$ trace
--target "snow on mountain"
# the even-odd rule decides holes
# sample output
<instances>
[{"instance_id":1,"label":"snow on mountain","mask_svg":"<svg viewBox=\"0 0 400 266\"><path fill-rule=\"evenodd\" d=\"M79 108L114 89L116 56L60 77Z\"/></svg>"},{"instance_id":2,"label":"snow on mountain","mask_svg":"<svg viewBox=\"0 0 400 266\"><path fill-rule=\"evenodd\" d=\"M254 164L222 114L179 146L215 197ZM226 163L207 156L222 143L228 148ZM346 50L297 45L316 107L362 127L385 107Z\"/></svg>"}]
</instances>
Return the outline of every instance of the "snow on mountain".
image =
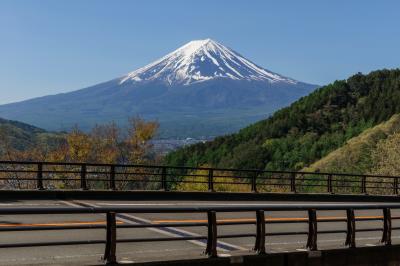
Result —
<instances>
[{"instance_id":1,"label":"snow on mountain","mask_svg":"<svg viewBox=\"0 0 400 266\"><path fill-rule=\"evenodd\" d=\"M160 124L160 136L167 138L177 138L215 136L234 132L253 122L264 118L278 109L310 93L317 86L288 78L265 69L253 63L236 52L211 39L192 41L155 62L121 77L71 92L37 98L0 106L0 117L20 121L50 130L68 130L77 125L86 131L95 125L113 121L123 126L128 117L139 116L147 120L157 120Z\"/></svg>"},{"instance_id":2,"label":"snow on mountain","mask_svg":"<svg viewBox=\"0 0 400 266\"><path fill-rule=\"evenodd\" d=\"M187 85L213 79L222 78L226 78L234 80L247 80L266 81L271 83L280 82L295 84L298 82L282 76L262 68L253 63L231 49L217 42L210 39L192 41L179 48L171 53L152 63L146 66L136 70L121 78L120 84L127 82L160 81L170 85Z\"/></svg>"}]
</instances>

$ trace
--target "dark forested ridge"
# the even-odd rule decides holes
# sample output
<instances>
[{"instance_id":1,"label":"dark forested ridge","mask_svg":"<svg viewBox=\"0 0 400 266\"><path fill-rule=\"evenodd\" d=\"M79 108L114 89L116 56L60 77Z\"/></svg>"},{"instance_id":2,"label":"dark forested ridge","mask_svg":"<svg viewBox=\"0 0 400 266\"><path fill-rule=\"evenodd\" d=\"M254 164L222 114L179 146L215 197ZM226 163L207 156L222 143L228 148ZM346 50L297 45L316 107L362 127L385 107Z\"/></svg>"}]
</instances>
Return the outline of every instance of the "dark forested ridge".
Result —
<instances>
[{"instance_id":1,"label":"dark forested ridge","mask_svg":"<svg viewBox=\"0 0 400 266\"><path fill-rule=\"evenodd\" d=\"M55 133L49 132L45 130L31 125L17 121L7 120L0 117L0 154L5 150L12 148L20 151L32 148L39 145L48 145L52 146L58 144L62 139L62 133Z\"/></svg>"},{"instance_id":2,"label":"dark forested ridge","mask_svg":"<svg viewBox=\"0 0 400 266\"><path fill-rule=\"evenodd\" d=\"M375 71L365 75L359 73L346 80L338 81L319 89L289 106L278 111L269 118L242 129L238 133L217 138L213 141L189 146L173 152L166 157L166 163L173 165L182 165L197 166L206 164L218 167L251 168L276 170L295 169L301 169L340 147L349 139L360 134L364 130L387 120L394 114L400 112L400 69Z\"/></svg>"}]
</instances>

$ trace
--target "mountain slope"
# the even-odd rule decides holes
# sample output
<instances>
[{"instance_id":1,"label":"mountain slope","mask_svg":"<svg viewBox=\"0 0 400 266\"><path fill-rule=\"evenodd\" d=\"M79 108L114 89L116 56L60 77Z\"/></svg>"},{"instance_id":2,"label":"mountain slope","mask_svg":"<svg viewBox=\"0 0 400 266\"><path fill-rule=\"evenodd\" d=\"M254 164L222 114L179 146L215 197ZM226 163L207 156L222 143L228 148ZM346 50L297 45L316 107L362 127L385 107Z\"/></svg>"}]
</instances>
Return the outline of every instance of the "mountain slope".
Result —
<instances>
[{"instance_id":1,"label":"mountain slope","mask_svg":"<svg viewBox=\"0 0 400 266\"><path fill-rule=\"evenodd\" d=\"M60 142L63 138L61 133L56 133L48 132L40 128L35 127L28 124L22 123L17 121L13 121L0 118L0 155L5 149L12 148L20 151L29 149L38 145L55 145Z\"/></svg>"},{"instance_id":2,"label":"mountain slope","mask_svg":"<svg viewBox=\"0 0 400 266\"><path fill-rule=\"evenodd\" d=\"M125 122L127 117L139 115L146 119L157 119L160 123L161 137L213 136L232 132L267 116L277 109L290 103L312 91L316 86L300 82L280 75L260 67L246 59L236 52L214 41L208 40L193 41L160 59L146 66L119 78L90 87L69 93L48 96L0 106L0 116L25 122L50 130L60 130L69 129L77 123L82 129L88 129L96 123L102 123L113 120L119 123Z\"/></svg>"},{"instance_id":3,"label":"mountain slope","mask_svg":"<svg viewBox=\"0 0 400 266\"><path fill-rule=\"evenodd\" d=\"M337 172L358 173L362 174L371 172L375 164L373 158L378 143L387 139L388 137L400 132L400 114L395 114L387 121L366 130L359 135L349 140L341 147L333 151L326 156L310 165L310 166L302 170L306 171Z\"/></svg>"},{"instance_id":4,"label":"mountain slope","mask_svg":"<svg viewBox=\"0 0 400 266\"><path fill-rule=\"evenodd\" d=\"M236 134L217 138L209 143L199 144L184 148L170 154L166 159L166 163L174 165L200 165L205 164L222 167L272 169L278 170L293 169L302 169L336 149L340 147L349 139L358 135L366 129L389 119L393 114L400 113L400 69L375 71L367 75L357 74L347 80L339 81L319 89L307 96L300 99L288 107L276 112L273 116L243 129Z\"/></svg>"}]
</instances>

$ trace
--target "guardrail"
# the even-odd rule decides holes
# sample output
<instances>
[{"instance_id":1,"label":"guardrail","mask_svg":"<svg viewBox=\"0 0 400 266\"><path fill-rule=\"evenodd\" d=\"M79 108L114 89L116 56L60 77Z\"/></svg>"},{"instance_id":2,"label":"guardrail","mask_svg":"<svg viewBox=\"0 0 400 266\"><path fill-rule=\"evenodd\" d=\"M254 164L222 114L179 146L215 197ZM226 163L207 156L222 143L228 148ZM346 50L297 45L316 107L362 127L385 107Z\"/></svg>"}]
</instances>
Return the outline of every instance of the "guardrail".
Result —
<instances>
[{"instance_id":1,"label":"guardrail","mask_svg":"<svg viewBox=\"0 0 400 266\"><path fill-rule=\"evenodd\" d=\"M292 192L316 192L339 193L399 195L399 176L369 175L333 173L281 171L273 171L246 169L203 168L171 166L144 165L103 164L81 163L44 162L32 162L0 161L0 188L7 189L82 189L139 190L190 190L213 191Z\"/></svg>"},{"instance_id":2,"label":"guardrail","mask_svg":"<svg viewBox=\"0 0 400 266\"><path fill-rule=\"evenodd\" d=\"M106 229L106 239L101 239L69 241L60 241L25 243L14 243L0 244L0 248L30 247L37 246L83 245L92 244L105 244L104 260L109 264L117 263L116 251L118 243L130 243L196 240L206 240L205 254L211 257L218 257L217 251L218 239L255 237L254 251L258 254L266 254L266 237L279 236L307 235L307 248L312 251L318 250L317 241L318 235L325 234L346 233L345 246L352 248L356 248L356 232L363 232L382 231L382 243L388 246L392 244L392 230L400 230L400 227L392 227L392 221L400 219L400 216L391 216L391 209L400 209L400 204L386 204L269 204L254 206L232 206L226 207L213 205L196 207L172 207L168 206L109 207L45 208L0 208L0 215L73 214L106 214L106 225L52 226L24 226L0 227L0 232L21 231L74 230ZM134 213L138 214L149 213L207 213L207 222L197 222L193 223L183 222L150 224L118 224L117 220L120 213ZM128 228L198 227L203 226L208 227L207 236L162 237L123 239L117 239L117 229ZM297 220L290 219L282 220L266 219L265 212L270 213L275 211L304 211L308 212L308 218ZM267 232L265 224L275 224L278 223L288 224L297 223L308 223L308 231ZM228 212L255 212L255 221L217 221L216 214ZM243 234L218 234L218 227L229 225L243 225L245 224L256 225L255 232L250 232ZM318 223L343 222L347 224L347 230L318 230ZM340 210L346 211L346 217L332 218L317 217L317 211ZM378 228L372 228L356 229L356 221L378 221L383 221L383 226ZM369 216L355 218L355 210L379 210L383 211L382 216L373 217Z\"/></svg>"}]
</instances>

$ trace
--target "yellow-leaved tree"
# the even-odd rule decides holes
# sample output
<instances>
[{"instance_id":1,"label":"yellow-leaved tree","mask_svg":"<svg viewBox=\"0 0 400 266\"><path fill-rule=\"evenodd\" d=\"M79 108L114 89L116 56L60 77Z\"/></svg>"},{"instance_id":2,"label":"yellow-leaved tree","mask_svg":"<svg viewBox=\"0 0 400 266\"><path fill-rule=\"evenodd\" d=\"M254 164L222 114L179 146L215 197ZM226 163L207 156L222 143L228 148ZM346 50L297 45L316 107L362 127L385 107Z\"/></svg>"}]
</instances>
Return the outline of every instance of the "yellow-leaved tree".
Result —
<instances>
[{"instance_id":1,"label":"yellow-leaved tree","mask_svg":"<svg viewBox=\"0 0 400 266\"><path fill-rule=\"evenodd\" d=\"M374 174L392 176L400 176L400 132L397 132L378 142L376 149L372 153L372 157L373 167L371 172ZM373 193L390 194L393 190L392 184L396 181L392 178L378 177L373 178L369 178L368 181L376 183L371 183L371 186L374 186Z\"/></svg>"},{"instance_id":2,"label":"yellow-leaved tree","mask_svg":"<svg viewBox=\"0 0 400 266\"><path fill-rule=\"evenodd\" d=\"M400 174L400 131L389 136L385 139L380 141L377 145L376 149L373 151L372 155L374 166L372 171L374 174L387 175L399 176Z\"/></svg>"}]
</instances>

